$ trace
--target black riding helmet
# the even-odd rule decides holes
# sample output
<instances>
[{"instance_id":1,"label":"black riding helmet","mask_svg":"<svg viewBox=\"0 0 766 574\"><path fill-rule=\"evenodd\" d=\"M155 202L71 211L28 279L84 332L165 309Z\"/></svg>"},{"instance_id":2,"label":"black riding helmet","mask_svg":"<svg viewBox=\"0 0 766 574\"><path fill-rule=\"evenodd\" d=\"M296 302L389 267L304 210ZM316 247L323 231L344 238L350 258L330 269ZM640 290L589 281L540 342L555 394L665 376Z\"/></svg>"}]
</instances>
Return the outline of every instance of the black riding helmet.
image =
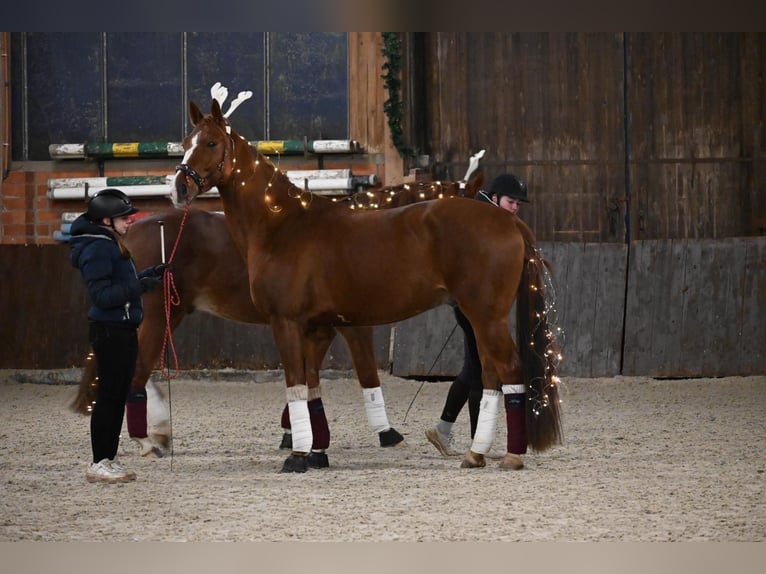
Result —
<instances>
[{"instance_id":1,"label":"black riding helmet","mask_svg":"<svg viewBox=\"0 0 766 574\"><path fill-rule=\"evenodd\" d=\"M511 198L525 203L529 203L526 183L522 179L515 175L511 174L501 174L494 179L487 192L488 196L498 195L498 201L501 196L507 196Z\"/></svg>"},{"instance_id":2,"label":"black riding helmet","mask_svg":"<svg viewBox=\"0 0 766 574\"><path fill-rule=\"evenodd\" d=\"M120 190L115 188L108 188L100 191L89 200L87 210L87 218L94 222L99 222L105 217L112 219L118 217L130 215L138 212L126 194Z\"/></svg>"}]
</instances>

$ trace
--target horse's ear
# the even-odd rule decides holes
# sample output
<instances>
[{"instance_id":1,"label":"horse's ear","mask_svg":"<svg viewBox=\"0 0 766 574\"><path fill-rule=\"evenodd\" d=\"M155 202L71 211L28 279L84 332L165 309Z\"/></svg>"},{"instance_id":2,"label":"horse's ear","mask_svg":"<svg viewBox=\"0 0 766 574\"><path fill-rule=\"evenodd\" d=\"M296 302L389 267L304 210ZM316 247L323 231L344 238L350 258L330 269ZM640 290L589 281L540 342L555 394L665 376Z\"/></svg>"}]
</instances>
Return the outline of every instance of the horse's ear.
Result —
<instances>
[{"instance_id":1,"label":"horse's ear","mask_svg":"<svg viewBox=\"0 0 766 574\"><path fill-rule=\"evenodd\" d=\"M196 126L203 118L203 114L199 108L194 101L189 101L189 109L190 117L192 125Z\"/></svg>"},{"instance_id":2,"label":"horse's ear","mask_svg":"<svg viewBox=\"0 0 766 574\"><path fill-rule=\"evenodd\" d=\"M226 121L223 115L220 105L218 101L214 99L211 105L211 114L216 121L222 124L226 124Z\"/></svg>"},{"instance_id":3,"label":"horse's ear","mask_svg":"<svg viewBox=\"0 0 766 574\"><path fill-rule=\"evenodd\" d=\"M483 186L485 179L485 173L483 169L479 168L472 173L469 179L466 183L466 191L465 195L468 197L474 197Z\"/></svg>"}]
</instances>

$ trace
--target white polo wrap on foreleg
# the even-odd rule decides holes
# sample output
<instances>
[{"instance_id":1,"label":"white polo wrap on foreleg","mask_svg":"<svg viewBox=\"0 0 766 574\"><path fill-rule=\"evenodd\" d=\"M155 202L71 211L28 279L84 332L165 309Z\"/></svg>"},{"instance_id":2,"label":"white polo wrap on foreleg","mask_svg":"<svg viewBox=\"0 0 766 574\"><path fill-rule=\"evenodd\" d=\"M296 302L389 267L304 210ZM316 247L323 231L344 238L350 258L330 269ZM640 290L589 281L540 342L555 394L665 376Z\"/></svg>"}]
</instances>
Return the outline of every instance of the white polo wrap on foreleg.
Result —
<instances>
[{"instance_id":1,"label":"white polo wrap on foreleg","mask_svg":"<svg viewBox=\"0 0 766 574\"><path fill-rule=\"evenodd\" d=\"M309 453L313 443L313 435L307 401L308 397L308 389L306 385L295 385L297 386L287 388L286 392L290 421L292 429L292 452Z\"/></svg>"},{"instance_id":2,"label":"white polo wrap on foreleg","mask_svg":"<svg viewBox=\"0 0 766 574\"><path fill-rule=\"evenodd\" d=\"M496 432L498 414L502 400L502 395L501 391L484 389L483 392L477 424L471 448L473 452L484 455L490 451Z\"/></svg>"},{"instance_id":3,"label":"white polo wrap on foreleg","mask_svg":"<svg viewBox=\"0 0 766 574\"><path fill-rule=\"evenodd\" d=\"M391 428L387 417L383 395L380 387L363 389L364 402L369 425L372 430L378 433L386 431Z\"/></svg>"}]
</instances>

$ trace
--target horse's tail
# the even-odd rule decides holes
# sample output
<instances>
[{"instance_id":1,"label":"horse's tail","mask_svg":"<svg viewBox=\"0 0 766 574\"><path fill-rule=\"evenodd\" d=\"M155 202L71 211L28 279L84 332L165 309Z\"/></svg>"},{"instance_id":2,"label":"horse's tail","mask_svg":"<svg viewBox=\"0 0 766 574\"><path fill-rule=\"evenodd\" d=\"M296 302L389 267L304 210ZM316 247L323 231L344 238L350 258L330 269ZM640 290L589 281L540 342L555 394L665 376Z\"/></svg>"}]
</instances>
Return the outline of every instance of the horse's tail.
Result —
<instances>
[{"instance_id":1,"label":"horse's tail","mask_svg":"<svg viewBox=\"0 0 766 574\"><path fill-rule=\"evenodd\" d=\"M81 378L79 385L77 394L68 407L77 414L89 415L95 402L98 388L98 379L96 375L96 362L95 355L91 349L83 367Z\"/></svg>"},{"instance_id":2,"label":"horse's tail","mask_svg":"<svg viewBox=\"0 0 766 574\"><path fill-rule=\"evenodd\" d=\"M534 235L524 222L519 221L525 244L525 254L521 283L517 299L517 341L526 392L526 424L528 445L535 451L543 451L562 442L562 434L560 404L556 366L560 358L560 350L551 328L549 315L550 303L547 299L545 275L548 271L548 264L537 249Z\"/></svg>"}]
</instances>

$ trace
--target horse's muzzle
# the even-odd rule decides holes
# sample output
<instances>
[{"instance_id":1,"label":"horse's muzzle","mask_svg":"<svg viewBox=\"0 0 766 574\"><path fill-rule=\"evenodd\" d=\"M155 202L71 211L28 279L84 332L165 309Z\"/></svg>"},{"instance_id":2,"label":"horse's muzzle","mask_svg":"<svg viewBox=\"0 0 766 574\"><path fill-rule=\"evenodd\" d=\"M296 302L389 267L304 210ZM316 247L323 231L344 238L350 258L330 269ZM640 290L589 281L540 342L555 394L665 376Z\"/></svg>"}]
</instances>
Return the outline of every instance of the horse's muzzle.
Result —
<instances>
[{"instance_id":1,"label":"horse's muzzle","mask_svg":"<svg viewBox=\"0 0 766 574\"><path fill-rule=\"evenodd\" d=\"M189 192L186 177L182 172L178 172L175 177L173 187L171 193L171 200L175 208L184 207L187 202L188 204Z\"/></svg>"}]
</instances>

